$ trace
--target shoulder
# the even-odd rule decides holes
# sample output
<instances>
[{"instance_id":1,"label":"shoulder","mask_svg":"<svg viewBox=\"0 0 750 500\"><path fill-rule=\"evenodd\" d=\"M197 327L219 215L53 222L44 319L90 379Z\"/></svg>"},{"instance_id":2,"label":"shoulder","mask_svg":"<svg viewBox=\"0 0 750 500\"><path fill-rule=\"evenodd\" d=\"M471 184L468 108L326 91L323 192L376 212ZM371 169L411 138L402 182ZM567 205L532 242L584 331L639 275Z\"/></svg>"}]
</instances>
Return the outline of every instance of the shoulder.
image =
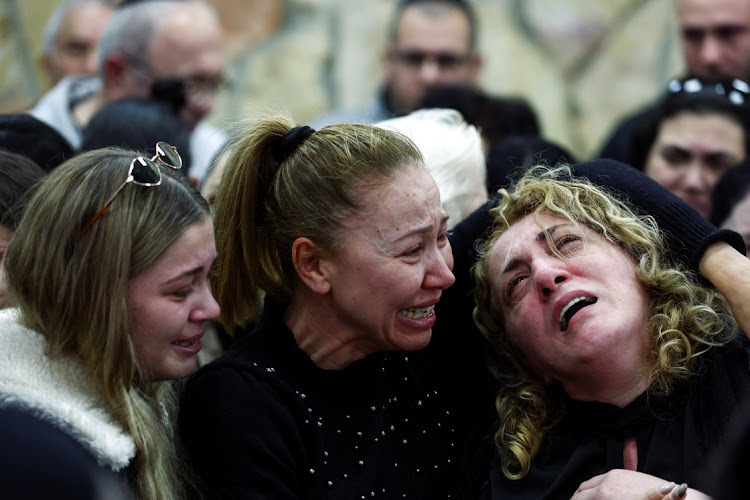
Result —
<instances>
[{"instance_id":1,"label":"shoulder","mask_svg":"<svg viewBox=\"0 0 750 500\"><path fill-rule=\"evenodd\" d=\"M220 147L227 141L228 137L224 131L213 125L204 121L200 121L191 133L191 142L197 145L200 142L205 141L209 141L209 145L203 144L199 146L216 148Z\"/></svg>"},{"instance_id":2,"label":"shoulder","mask_svg":"<svg viewBox=\"0 0 750 500\"><path fill-rule=\"evenodd\" d=\"M3 485L3 492L10 498L43 499L49 498L82 500L99 498L126 499L119 480L97 464L93 456L73 438L56 427L27 413L14 408L2 408L0 412L0 440L5 450L13 450L13 452L0 454L0 479Z\"/></svg>"},{"instance_id":3,"label":"shoulder","mask_svg":"<svg viewBox=\"0 0 750 500\"><path fill-rule=\"evenodd\" d=\"M71 110L73 105L90 97L101 88L101 79L94 77L69 76L65 78L41 97L39 101L28 112L34 117L56 129L71 145L75 149L79 149L81 142L81 131L74 119Z\"/></svg>"},{"instance_id":4,"label":"shoulder","mask_svg":"<svg viewBox=\"0 0 750 500\"><path fill-rule=\"evenodd\" d=\"M212 163L221 150L228 141L228 137L226 133L217 127L203 121L195 127L190 136L190 148L191 158L190 175L195 177L202 181L210 169Z\"/></svg>"},{"instance_id":5,"label":"shoulder","mask_svg":"<svg viewBox=\"0 0 750 500\"><path fill-rule=\"evenodd\" d=\"M17 310L0 311L0 407L15 408L29 413L35 417L52 425L73 438L95 456L98 462L118 471L126 467L135 454L135 445L132 438L123 427L102 404L97 388L76 357L68 356L53 358L47 356L46 341L44 336L19 324L16 318Z\"/></svg>"},{"instance_id":6,"label":"shoulder","mask_svg":"<svg viewBox=\"0 0 750 500\"><path fill-rule=\"evenodd\" d=\"M286 339L292 334L273 321L265 321L255 330L240 337L218 358L202 367L187 380L183 397L183 404L190 406L202 406L209 405L214 408L251 408L271 404L273 400L278 400L282 393L288 392L298 376L299 371L294 361L299 354L292 339Z\"/></svg>"},{"instance_id":7,"label":"shoulder","mask_svg":"<svg viewBox=\"0 0 750 500\"><path fill-rule=\"evenodd\" d=\"M98 77L86 76L77 76L76 75L66 77L45 93L28 112L40 119L47 117L54 113L60 113L65 110L69 115L71 105L89 97L101 89L102 83Z\"/></svg>"}]
</instances>

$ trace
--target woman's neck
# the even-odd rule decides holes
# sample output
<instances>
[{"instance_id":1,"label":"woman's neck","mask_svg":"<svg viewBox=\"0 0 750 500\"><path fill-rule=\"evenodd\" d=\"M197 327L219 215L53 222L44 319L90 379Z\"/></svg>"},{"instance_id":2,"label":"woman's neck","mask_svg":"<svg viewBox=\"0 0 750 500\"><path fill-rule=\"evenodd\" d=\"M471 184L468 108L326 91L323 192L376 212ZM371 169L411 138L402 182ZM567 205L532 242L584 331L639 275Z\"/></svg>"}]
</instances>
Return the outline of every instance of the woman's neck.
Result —
<instances>
[{"instance_id":1,"label":"woman's neck","mask_svg":"<svg viewBox=\"0 0 750 500\"><path fill-rule=\"evenodd\" d=\"M292 332L298 347L308 355L315 365L322 369L331 370L337 370L345 368L353 362L363 358L376 350L368 347L368 343L364 342L331 311L324 298L317 296L297 296L293 297L284 314L283 321Z\"/></svg>"},{"instance_id":2,"label":"woman's neck","mask_svg":"<svg viewBox=\"0 0 750 500\"><path fill-rule=\"evenodd\" d=\"M582 373L580 377L572 377L567 380L559 380L565 391L571 398L582 401L593 401L611 404L620 407L626 406L646 391L650 384L650 380L648 376L648 371L644 366L633 372L619 373L615 370L594 376L592 372Z\"/></svg>"}]
</instances>

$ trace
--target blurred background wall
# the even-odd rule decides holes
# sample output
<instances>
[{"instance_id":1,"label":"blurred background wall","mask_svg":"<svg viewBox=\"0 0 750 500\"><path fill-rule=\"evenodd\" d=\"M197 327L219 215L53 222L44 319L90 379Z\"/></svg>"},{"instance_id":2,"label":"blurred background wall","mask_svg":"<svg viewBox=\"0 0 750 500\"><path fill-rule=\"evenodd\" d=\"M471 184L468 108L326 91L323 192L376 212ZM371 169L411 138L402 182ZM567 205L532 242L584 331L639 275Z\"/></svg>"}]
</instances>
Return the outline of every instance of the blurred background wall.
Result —
<instances>
[{"instance_id":1,"label":"blurred background wall","mask_svg":"<svg viewBox=\"0 0 750 500\"><path fill-rule=\"evenodd\" d=\"M493 94L526 97L540 117L544 135L584 158L595 153L615 122L657 95L670 79L683 71L672 0L473 0L480 24L480 47L485 59L482 82L485 89ZM380 53L385 44L386 26L397 0L207 0L218 8L227 36L227 72L231 84L222 93L209 121L229 131L238 120L252 119L269 108L284 108L301 123L339 106L354 107L369 102L380 84ZM0 113L27 109L48 87L39 65L42 27L60 0L0 0Z\"/></svg>"}]
</instances>

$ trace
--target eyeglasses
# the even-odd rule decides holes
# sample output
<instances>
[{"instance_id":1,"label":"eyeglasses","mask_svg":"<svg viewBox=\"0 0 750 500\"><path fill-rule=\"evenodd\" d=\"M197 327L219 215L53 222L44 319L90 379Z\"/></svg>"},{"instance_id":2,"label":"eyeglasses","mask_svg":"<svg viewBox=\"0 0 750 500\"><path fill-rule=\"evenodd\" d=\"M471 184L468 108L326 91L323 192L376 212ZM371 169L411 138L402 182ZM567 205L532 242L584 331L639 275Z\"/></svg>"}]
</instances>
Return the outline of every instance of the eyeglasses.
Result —
<instances>
[{"instance_id":1,"label":"eyeglasses","mask_svg":"<svg viewBox=\"0 0 750 500\"><path fill-rule=\"evenodd\" d=\"M182 80L185 88L186 95L190 97L197 98L209 94L214 94L226 88L228 84L226 77L222 74L211 76L193 76Z\"/></svg>"},{"instance_id":2,"label":"eyeglasses","mask_svg":"<svg viewBox=\"0 0 750 500\"><path fill-rule=\"evenodd\" d=\"M705 82L697 78L691 78L684 80L674 79L669 83L668 88L669 92L673 94L682 92L691 94L704 92L724 96L732 103L738 105L743 105L750 97L750 85L742 80L734 79L730 82Z\"/></svg>"},{"instance_id":3,"label":"eyeglasses","mask_svg":"<svg viewBox=\"0 0 750 500\"><path fill-rule=\"evenodd\" d=\"M87 223L78 234L77 239L80 239L105 212L111 203L127 184L131 183L142 186L147 187L159 186L162 182L162 174L159 168L159 164L163 165L174 170L179 170L182 166L182 160L175 147L165 142L161 141L156 144L156 154L150 160L140 156L133 159L129 166L127 177L124 181L109 198L99 210Z\"/></svg>"},{"instance_id":4,"label":"eyeglasses","mask_svg":"<svg viewBox=\"0 0 750 500\"><path fill-rule=\"evenodd\" d=\"M455 69L467 62L470 56L463 54L459 54L448 52L440 52L432 53L419 50L406 50L402 51L394 51L394 56L397 60L406 66L415 69L422 67L425 61L431 60L435 62L440 69L445 70L450 70Z\"/></svg>"},{"instance_id":5,"label":"eyeglasses","mask_svg":"<svg viewBox=\"0 0 750 500\"><path fill-rule=\"evenodd\" d=\"M152 82L150 90L152 98L169 103L176 112L179 112L189 99L191 102L202 101L211 97L228 86L228 82L223 75L211 76L213 77L197 76L184 79L180 79L175 77L163 77L157 78Z\"/></svg>"}]
</instances>

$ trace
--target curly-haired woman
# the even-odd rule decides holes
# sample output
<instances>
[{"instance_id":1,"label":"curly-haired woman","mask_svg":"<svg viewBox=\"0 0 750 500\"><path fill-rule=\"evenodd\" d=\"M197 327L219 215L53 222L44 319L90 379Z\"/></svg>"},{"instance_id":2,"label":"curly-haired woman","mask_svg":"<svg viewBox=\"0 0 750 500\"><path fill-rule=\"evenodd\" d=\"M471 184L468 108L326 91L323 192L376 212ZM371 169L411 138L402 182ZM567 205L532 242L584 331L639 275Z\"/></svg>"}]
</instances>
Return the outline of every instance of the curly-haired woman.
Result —
<instances>
[{"instance_id":1,"label":"curly-haired woman","mask_svg":"<svg viewBox=\"0 0 750 500\"><path fill-rule=\"evenodd\" d=\"M482 256L474 271L477 279L475 321L496 352L494 371L500 382L496 402L499 423L493 436L497 452L484 493L486 498L570 498L578 489L577 498L586 498L601 482L589 479L614 469L625 469L607 478L609 484L618 483L632 493L656 489L665 480L680 483L696 480L707 455L722 437L724 425L750 387L746 338L736 336L737 328L724 297L672 260L654 218L636 214L629 206L589 182L572 177L568 168L554 170L534 169L521 178L512 192L504 191L499 205L492 211L495 228L482 246ZM701 493L690 489L692 499Z\"/></svg>"}]
</instances>

